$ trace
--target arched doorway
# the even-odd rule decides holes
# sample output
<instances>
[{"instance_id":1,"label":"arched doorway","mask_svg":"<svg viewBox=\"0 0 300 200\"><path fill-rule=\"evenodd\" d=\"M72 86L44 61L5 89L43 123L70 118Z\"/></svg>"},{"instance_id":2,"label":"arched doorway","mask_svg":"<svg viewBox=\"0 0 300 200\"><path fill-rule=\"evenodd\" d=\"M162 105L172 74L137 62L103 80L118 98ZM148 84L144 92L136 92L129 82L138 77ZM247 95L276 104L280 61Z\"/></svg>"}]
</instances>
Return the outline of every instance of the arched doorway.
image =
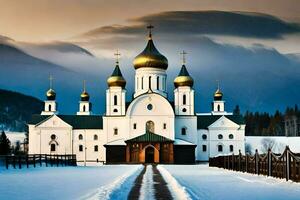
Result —
<instances>
[{"instance_id":1,"label":"arched doorway","mask_svg":"<svg viewBox=\"0 0 300 200\"><path fill-rule=\"evenodd\" d=\"M145 163L154 163L154 148L152 146L148 146L145 150Z\"/></svg>"},{"instance_id":2,"label":"arched doorway","mask_svg":"<svg viewBox=\"0 0 300 200\"><path fill-rule=\"evenodd\" d=\"M154 133L154 122L152 121L147 121L146 124L146 132L150 132Z\"/></svg>"}]
</instances>

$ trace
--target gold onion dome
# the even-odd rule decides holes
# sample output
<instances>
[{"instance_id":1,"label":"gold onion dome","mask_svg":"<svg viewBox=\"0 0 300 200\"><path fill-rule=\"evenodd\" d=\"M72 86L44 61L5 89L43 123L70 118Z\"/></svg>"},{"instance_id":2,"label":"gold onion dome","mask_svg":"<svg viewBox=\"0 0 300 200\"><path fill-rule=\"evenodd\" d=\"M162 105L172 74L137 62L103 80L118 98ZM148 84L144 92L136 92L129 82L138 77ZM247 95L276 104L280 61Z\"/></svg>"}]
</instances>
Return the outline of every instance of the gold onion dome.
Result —
<instances>
[{"instance_id":1,"label":"gold onion dome","mask_svg":"<svg viewBox=\"0 0 300 200\"><path fill-rule=\"evenodd\" d=\"M189 74L187 70L185 65L182 65L182 67L180 71L180 72L176 78L175 77L174 84L175 88L179 87L180 86L186 86L193 87L194 82L192 77Z\"/></svg>"},{"instance_id":2,"label":"gold onion dome","mask_svg":"<svg viewBox=\"0 0 300 200\"><path fill-rule=\"evenodd\" d=\"M214 94L214 100L222 100L223 94L220 89L219 86L218 88Z\"/></svg>"},{"instance_id":3,"label":"gold onion dome","mask_svg":"<svg viewBox=\"0 0 300 200\"><path fill-rule=\"evenodd\" d=\"M135 58L133 62L134 66L135 69L144 68L155 68L162 69L166 70L168 67L168 62L167 58L158 51L155 46L152 39L151 32L150 32L148 41L147 45L143 51L137 56Z\"/></svg>"},{"instance_id":4,"label":"gold onion dome","mask_svg":"<svg viewBox=\"0 0 300 200\"><path fill-rule=\"evenodd\" d=\"M55 100L56 96L56 93L51 87L46 93L47 100Z\"/></svg>"},{"instance_id":5,"label":"gold onion dome","mask_svg":"<svg viewBox=\"0 0 300 200\"><path fill-rule=\"evenodd\" d=\"M109 87L115 86L119 86L120 87L125 88L126 84L126 80L123 77L120 69L118 64L117 64L111 76L107 79L107 83Z\"/></svg>"},{"instance_id":6,"label":"gold onion dome","mask_svg":"<svg viewBox=\"0 0 300 200\"><path fill-rule=\"evenodd\" d=\"M81 99L81 101L89 101L90 96L89 95L85 90L81 93L80 97Z\"/></svg>"}]
</instances>

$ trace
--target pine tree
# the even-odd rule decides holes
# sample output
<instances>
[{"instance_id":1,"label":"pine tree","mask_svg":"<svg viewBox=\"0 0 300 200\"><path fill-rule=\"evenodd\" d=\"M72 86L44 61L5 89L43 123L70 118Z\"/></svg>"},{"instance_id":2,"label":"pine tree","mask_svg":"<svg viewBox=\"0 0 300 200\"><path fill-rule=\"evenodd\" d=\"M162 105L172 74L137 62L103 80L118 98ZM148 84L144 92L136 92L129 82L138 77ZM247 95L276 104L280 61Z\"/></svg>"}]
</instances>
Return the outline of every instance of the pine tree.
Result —
<instances>
[{"instance_id":1,"label":"pine tree","mask_svg":"<svg viewBox=\"0 0 300 200\"><path fill-rule=\"evenodd\" d=\"M11 144L4 131L2 131L2 134L0 136L0 155L6 155L10 153L10 144Z\"/></svg>"},{"instance_id":2,"label":"pine tree","mask_svg":"<svg viewBox=\"0 0 300 200\"><path fill-rule=\"evenodd\" d=\"M233 110L233 114L236 115L240 115L240 110L239 105L236 105L235 109Z\"/></svg>"}]
</instances>

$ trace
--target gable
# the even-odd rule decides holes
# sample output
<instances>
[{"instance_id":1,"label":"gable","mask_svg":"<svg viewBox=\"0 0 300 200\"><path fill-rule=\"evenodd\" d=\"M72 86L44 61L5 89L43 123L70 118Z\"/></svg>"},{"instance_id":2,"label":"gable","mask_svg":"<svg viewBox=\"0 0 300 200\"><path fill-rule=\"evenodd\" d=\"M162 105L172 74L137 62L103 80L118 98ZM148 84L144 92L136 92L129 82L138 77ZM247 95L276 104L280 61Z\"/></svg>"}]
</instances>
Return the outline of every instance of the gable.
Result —
<instances>
[{"instance_id":1,"label":"gable","mask_svg":"<svg viewBox=\"0 0 300 200\"><path fill-rule=\"evenodd\" d=\"M221 117L213 123L207 127L210 129L211 128L220 128L224 127L229 128L238 128L241 126L236 123L230 120L225 116L223 116Z\"/></svg>"},{"instance_id":2,"label":"gable","mask_svg":"<svg viewBox=\"0 0 300 200\"><path fill-rule=\"evenodd\" d=\"M90 115L57 115L60 119L75 129L103 129L103 120L102 116ZM49 121L47 120L53 117L49 115L33 115L31 119L28 123L29 124L35 125L37 126L44 122Z\"/></svg>"},{"instance_id":3,"label":"gable","mask_svg":"<svg viewBox=\"0 0 300 200\"><path fill-rule=\"evenodd\" d=\"M62 119L55 115L53 115L51 116L37 124L36 127L43 128L72 128L72 126L64 121Z\"/></svg>"},{"instance_id":4,"label":"gable","mask_svg":"<svg viewBox=\"0 0 300 200\"><path fill-rule=\"evenodd\" d=\"M197 118L197 129L208 129L208 127L218 120L225 115L198 115ZM241 125L245 124L243 117L240 115L226 115L225 117L236 124Z\"/></svg>"}]
</instances>

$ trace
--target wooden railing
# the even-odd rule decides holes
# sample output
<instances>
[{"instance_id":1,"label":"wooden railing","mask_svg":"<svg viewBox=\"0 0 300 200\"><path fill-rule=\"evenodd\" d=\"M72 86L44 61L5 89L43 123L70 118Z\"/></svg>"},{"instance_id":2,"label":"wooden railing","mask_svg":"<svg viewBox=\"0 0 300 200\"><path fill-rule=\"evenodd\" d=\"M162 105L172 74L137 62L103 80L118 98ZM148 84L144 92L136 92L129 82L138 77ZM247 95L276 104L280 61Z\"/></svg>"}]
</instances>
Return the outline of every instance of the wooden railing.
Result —
<instances>
[{"instance_id":1,"label":"wooden railing","mask_svg":"<svg viewBox=\"0 0 300 200\"><path fill-rule=\"evenodd\" d=\"M300 154L291 152L288 146L287 146L282 154L275 154L269 149L266 154L259 154L256 149L255 155L252 156L248 154L242 156L241 152L237 155L220 156L209 159L209 166L213 167L217 167L231 170L245 172L249 173L269 176L286 179L287 180L291 180L296 182L300 182Z\"/></svg>"},{"instance_id":2,"label":"wooden railing","mask_svg":"<svg viewBox=\"0 0 300 200\"><path fill-rule=\"evenodd\" d=\"M14 155L4 156L5 165L8 170L9 167L18 168L20 169L25 167L30 168L28 167L44 166L48 167L49 166L76 166L76 155L72 154L57 155L43 154L29 154L27 155Z\"/></svg>"}]
</instances>

